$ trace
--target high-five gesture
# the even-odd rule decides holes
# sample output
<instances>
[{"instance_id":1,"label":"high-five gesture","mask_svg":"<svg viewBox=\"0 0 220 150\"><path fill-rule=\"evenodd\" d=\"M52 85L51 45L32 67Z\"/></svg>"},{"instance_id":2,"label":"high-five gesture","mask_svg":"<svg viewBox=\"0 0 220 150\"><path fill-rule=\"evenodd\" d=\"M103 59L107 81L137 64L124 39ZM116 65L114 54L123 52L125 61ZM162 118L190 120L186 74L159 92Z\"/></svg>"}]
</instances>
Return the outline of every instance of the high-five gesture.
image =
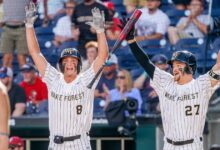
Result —
<instances>
[{"instance_id":1,"label":"high-five gesture","mask_svg":"<svg viewBox=\"0 0 220 150\"><path fill-rule=\"evenodd\" d=\"M95 8L92 9L93 21L91 22L87 22L85 23L91 26L91 27L95 29L97 33L101 33L104 32L105 19L104 12L99 10L99 9L95 7Z\"/></svg>"},{"instance_id":2,"label":"high-five gesture","mask_svg":"<svg viewBox=\"0 0 220 150\"><path fill-rule=\"evenodd\" d=\"M29 5L25 7L26 17L25 21L26 27L33 27L34 23L38 16L36 14L36 10L37 12L35 4L32 2L31 1Z\"/></svg>"}]
</instances>

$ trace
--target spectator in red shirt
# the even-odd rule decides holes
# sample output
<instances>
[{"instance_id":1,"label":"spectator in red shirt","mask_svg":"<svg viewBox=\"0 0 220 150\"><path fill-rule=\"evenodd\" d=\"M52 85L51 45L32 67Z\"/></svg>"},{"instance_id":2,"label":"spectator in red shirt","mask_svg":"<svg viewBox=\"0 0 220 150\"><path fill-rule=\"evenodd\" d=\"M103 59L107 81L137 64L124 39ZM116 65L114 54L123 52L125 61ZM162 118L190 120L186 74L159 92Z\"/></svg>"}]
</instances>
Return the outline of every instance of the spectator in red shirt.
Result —
<instances>
[{"instance_id":1,"label":"spectator in red shirt","mask_svg":"<svg viewBox=\"0 0 220 150\"><path fill-rule=\"evenodd\" d=\"M23 76L23 81L19 84L25 89L26 95L26 100L30 105L30 103L35 106L36 106L36 109L41 108L43 104L43 107L45 107L45 100L47 103L48 97L48 92L46 84L42 81L42 79L38 76L37 71L34 65L30 64L26 64L19 70L21 71ZM38 109L37 113L39 111Z\"/></svg>"},{"instance_id":2,"label":"spectator in red shirt","mask_svg":"<svg viewBox=\"0 0 220 150\"><path fill-rule=\"evenodd\" d=\"M111 40L115 40L119 37L121 30L118 26L118 24L121 24L119 18L117 17L117 13L115 13L115 8L113 3L111 2L104 2L103 4L105 5L108 10L109 14L109 15L112 19L112 22L107 22L106 26L108 27L108 30L106 30L106 34L108 39Z\"/></svg>"}]
</instances>

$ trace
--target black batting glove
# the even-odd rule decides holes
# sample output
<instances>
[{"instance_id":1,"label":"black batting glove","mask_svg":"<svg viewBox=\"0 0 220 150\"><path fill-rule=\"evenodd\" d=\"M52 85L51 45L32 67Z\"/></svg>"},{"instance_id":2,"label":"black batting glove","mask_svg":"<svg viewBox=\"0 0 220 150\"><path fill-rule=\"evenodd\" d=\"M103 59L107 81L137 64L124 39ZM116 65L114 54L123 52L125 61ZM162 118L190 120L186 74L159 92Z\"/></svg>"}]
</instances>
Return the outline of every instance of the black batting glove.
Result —
<instances>
[{"instance_id":1,"label":"black batting glove","mask_svg":"<svg viewBox=\"0 0 220 150\"><path fill-rule=\"evenodd\" d=\"M129 20L129 18L123 17L121 18L123 19L120 19L121 24L118 24L118 26L122 31L123 29ZM132 27L131 31L127 34L126 39L128 41L134 39L134 37L135 27Z\"/></svg>"}]
</instances>

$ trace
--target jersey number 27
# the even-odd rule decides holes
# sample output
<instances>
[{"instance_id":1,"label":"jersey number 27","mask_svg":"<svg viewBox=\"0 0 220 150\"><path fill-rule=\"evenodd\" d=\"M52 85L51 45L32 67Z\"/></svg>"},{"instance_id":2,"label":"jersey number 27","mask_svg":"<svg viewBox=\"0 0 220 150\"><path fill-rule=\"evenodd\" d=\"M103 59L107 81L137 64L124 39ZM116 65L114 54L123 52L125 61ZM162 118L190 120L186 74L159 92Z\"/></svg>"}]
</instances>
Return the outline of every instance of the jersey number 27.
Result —
<instances>
[{"instance_id":1,"label":"jersey number 27","mask_svg":"<svg viewBox=\"0 0 220 150\"><path fill-rule=\"evenodd\" d=\"M195 112L195 115L199 115L199 113L200 105L196 104L198 105L189 106L191 105L187 106L185 106L185 115L188 116L192 116L193 114L193 112ZM194 111L194 110L195 110L196 111Z\"/></svg>"}]
</instances>

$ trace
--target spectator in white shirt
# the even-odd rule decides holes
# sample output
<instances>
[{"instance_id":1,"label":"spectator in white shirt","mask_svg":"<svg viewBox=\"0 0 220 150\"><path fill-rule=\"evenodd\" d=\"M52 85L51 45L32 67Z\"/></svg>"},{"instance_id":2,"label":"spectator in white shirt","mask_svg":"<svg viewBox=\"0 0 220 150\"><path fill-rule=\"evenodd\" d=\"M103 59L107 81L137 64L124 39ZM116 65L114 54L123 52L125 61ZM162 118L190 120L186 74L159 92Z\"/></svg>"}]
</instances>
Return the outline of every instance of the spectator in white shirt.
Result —
<instances>
[{"instance_id":1,"label":"spectator in white shirt","mask_svg":"<svg viewBox=\"0 0 220 150\"><path fill-rule=\"evenodd\" d=\"M202 14L204 9L204 4L203 0L192 0L189 6L190 14L188 17L184 17L180 18L179 22L178 22L176 27L169 27L168 32L169 39L171 44L174 45L178 42L179 39L188 38L201 38L205 36L207 34L208 30L209 20L207 15ZM210 21L212 21L211 19Z\"/></svg>"},{"instance_id":2,"label":"spectator in white shirt","mask_svg":"<svg viewBox=\"0 0 220 150\"><path fill-rule=\"evenodd\" d=\"M38 11L40 15L40 19L43 19L44 20L43 24L45 27L48 23L48 21L54 19L57 15L64 14L65 12L65 8L64 10L65 3L69 0L38 0L39 7Z\"/></svg>"},{"instance_id":3,"label":"spectator in white shirt","mask_svg":"<svg viewBox=\"0 0 220 150\"><path fill-rule=\"evenodd\" d=\"M159 9L160 3L161 5L161 0L148 0L147 3L147 7L141 8L142 14L137 23L136 24L136 28L137 36L134 38L138 41L153 39L160 39L164 37L162 36L166 33L170 23L170 21L168 17L164 12Z\"/></svg>"},{"instance_id":4,"label":"spectator in white shirt","mask_svg":"<svg viewBox=\"0 0 220 150\"><path fill-rule=\"evenodd\" d=\"M55 35L55 37L53 43L56 48L64 42L72 40L77 40L78 35L79 33L75 29L73 33L71 27L71 17L73 13L75 5L76 5L75 2L72 1L66 2L65 7L66 12L66 16L60 18L57 23L53 31Z\"/></svg>"}]
</instances>

